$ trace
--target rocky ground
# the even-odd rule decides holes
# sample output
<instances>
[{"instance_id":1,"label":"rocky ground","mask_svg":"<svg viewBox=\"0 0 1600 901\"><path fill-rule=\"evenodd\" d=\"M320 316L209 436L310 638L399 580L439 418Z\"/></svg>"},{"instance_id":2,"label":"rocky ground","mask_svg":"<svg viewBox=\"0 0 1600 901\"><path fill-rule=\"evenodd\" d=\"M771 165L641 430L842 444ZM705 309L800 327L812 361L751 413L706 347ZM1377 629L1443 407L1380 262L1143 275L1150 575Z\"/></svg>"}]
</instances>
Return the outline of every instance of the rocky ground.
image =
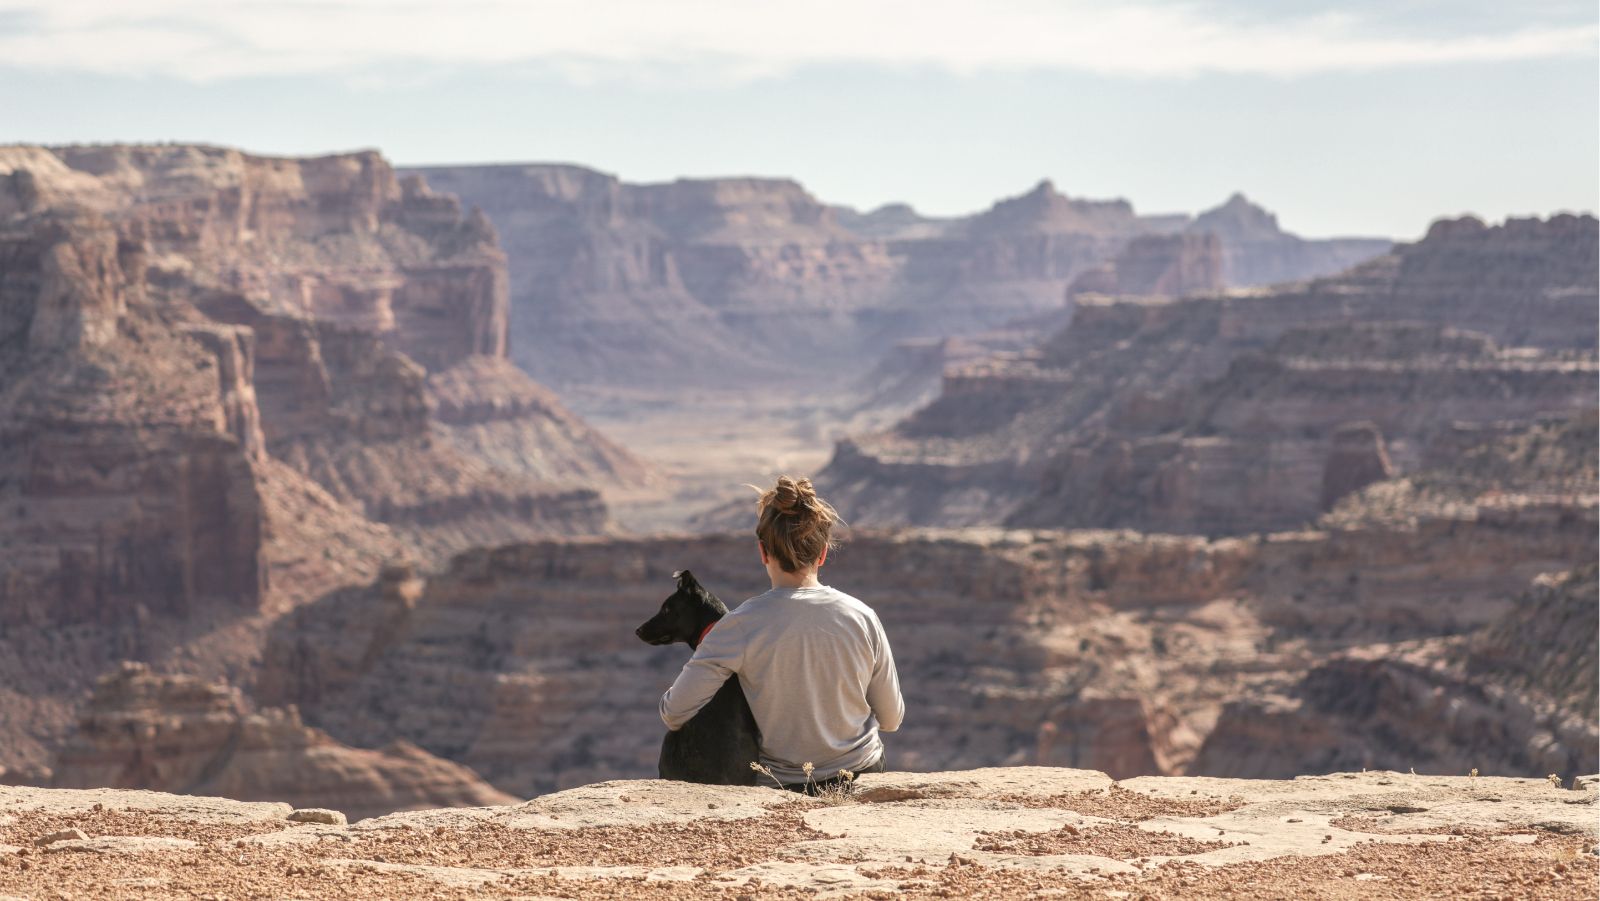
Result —
<instances>
[{"instance_id":1,"label":"rocky ground","mask_svg":"<svg viewBox=\"0 0 1600 901\"><path fill-rule=\"evenodd\" d=\"M288 806L133 791L0 788L0 898L355 898L388 897L688 898L861 897L1269 898L1594 897L1600 886L1595 786L1568 788L1540 779L1417 776L1390 772L1347 773L1283 781L1146 777L1116 782L1096 771L1037 767L863 776L851 797L814 799L764 788L708 787L658 781L605 782L541 797L516 806L418 811L345 824L338 813L294 811Z\"/></svg>"}]
</instances>

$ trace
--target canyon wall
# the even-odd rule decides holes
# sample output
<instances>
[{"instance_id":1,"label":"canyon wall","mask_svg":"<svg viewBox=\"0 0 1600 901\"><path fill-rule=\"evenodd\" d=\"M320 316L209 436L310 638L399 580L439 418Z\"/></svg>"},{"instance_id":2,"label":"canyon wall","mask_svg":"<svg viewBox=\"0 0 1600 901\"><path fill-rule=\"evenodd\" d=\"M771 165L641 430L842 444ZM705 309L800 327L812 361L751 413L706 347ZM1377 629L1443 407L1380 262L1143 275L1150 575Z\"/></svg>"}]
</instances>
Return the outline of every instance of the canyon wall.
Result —
<instances>
[{"instance_id":1,"label":"canyon wall","mask_svg":"<svg viewBox=\"0 0 1600 901\"><path fill-rule=\"evenodd\" d=\"M550 535L596 534L611 528L598 488L648 479L646 466L590 428L507 359L508 302L505 260L488 221L414 178L401 180L375 151L290 160L193 145L0 146L0 675L0 768L41 773L74 725L74 709L96 676L118 658L145 660L159 671L229 679L248 691L265 631L287 609L349 584L365 584L391 559L443 560L467 546Z\"/></svg>"},{"instance_id":2,"label":"canyon wall","mask_svg":"<svg viewBox=\"0 0 1600 901\"><path fill-rule=\"evenodd\" d=\"M1269 779L1284 772L1416 768L1423 772L1569 773L1591 768L1596 757L1597 708L1595 698L1596 569L1591 562L1577 570L1544 576L1500 618L1469 635L1342 651L1319 663L1279 696L1229 701L1194 761L1192 773Z\"/></svg>"},{"instance_id":3,"label":"canyon wall","mask_svg":"<svg viewBox=\"0 0 1600 901\"><path fill-rule=\"evenodd\" d=\"M1200 217L1138 215L1128 202L1067 198L1048 182L972 216L931 220L902 205L866 214L824 204L787 179L685 179L663 184L633 184L578 166L520 165L417 168L429 183L480 207L497 226L510 260L514 358L541 380L559 387L638 395L738 382L776 383L788 379L795 361L804 361L817 378L838 388L863 375L898 341L976 334L1024 317L1066 309L1066 290L1076 277L1108 261L1140 236L1172 236L1174 240L1219 241L1211 270L1178 277L1145 272L1146 288L1163 293L1242 283L1273 267L1283 279L1326 274L1387 249L1388 241L1308 242L1279 231L1268 213L1268 230L1241 230L1231 205ZM1227 282L1227 262L1236 256L1243 279Z\"/></svg>"},{"instance_id":4,"label":"canyon wall","mask_svg":"<svg viewBox=\"0 0 1600 901\"><path fill-rule=\"evenodd\" d=\"M83 710L76 732L57 756L49 784L58 788L134 788L253 801L286 802L298 807L333 807L354 819L402 810L515 803L516 799L490 788L467 769L400 742L380 750L352 749L301 723L298 712L292 709L252 710L237 689L187 676L153 674L142 664L126 663L101 679Z\"/></svg>"},{"instance_id":5,"label":"canyon wall","mask_svg":"<svg viewBox=\"0 0 1600 901\"><path fill-rule=\"evenodd\" d=\"M1234 193L1221 206L1203 212L1185 225L1185 232L1216 235L1220 242L1222 251L1221 277L1227 285L1241 287L1263 286L1333 275L1389 251L1392 241L1366 238L1339 238L1308 240L1286 232L1280 227L1276 216L1239 193Z\"/></svg>"},{"instance_id":6,"label":"canyon wall","mask_svg":"<svg viewBox=\"0 0 1600 901\"><path fill-rule=\"evenodd\" d=\"M886 737L893 767L917 771L1019 763L1099 767L1119 777L1202 770L1220 718L1235 706L1280 697L1340 653L1376 653L1396 642L1448 639L1489 627L1512 610L1534 576L1568 568L1595 555L1596 509L1592 483L1584 493L1555 500L1419 506L1405 519L1362 508L1321 530L1219 540L1110 531L1066 532L983 529L856 534L828 560L824 580L871 603L886 624L906 694L907 716L902 731ZM474 550L436 574L396 568L369 587L340 592L283 620L266 653L258 688L263 704L296 704L308 721L346 742L368 747L400 739L471 767L502 791L520 795L602 779L651 776L661 733L655 703L688 655L686 647L645 647L631 633L672 589L672 572L686 567L731 605L766 588L747 536L550 541ZM1523 774L1512 763L1596 753L1594 730L1563 734L1558 751L1534 752L1551 739L1534 721L1512 719L1492 740L1505 751L1494 772ZM1347 743L1381 756L1404 744L1379 733L1354 733Z\"/></svg>"},{"instance_id":7,"label":"canyon wall","mask_svg":"<svg viewBox=\"0 0 1600 901\"><path fill-rule=\"evenodd\" d=\"M859 523L1131 528L1221 534L1292 528L1310 522L1365 479L1410 472L1462 448L1456 438L1463 428L1574 416L1596 407L1596 219L1560 215L1550 220L1514 220L1492 228L1474 220L1438 223L1424 240L1332 278L1286 288L1179 299L1097 297L1080 302L1071 324L1032 350L995 355L947 372L940 397L888 430L843 441L820 481L846 518Z\"/></svg>"}]
</instances>

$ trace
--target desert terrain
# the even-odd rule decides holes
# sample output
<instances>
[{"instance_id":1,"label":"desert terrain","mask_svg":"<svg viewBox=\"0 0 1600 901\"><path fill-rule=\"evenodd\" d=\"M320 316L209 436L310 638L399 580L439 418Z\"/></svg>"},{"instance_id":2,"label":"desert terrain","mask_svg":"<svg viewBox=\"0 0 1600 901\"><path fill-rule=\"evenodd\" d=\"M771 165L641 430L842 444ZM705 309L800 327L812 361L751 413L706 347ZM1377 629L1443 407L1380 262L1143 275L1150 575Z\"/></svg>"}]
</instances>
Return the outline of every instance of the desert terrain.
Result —
<instances>
[{"instance_id":1,"label":"desert terrain","mask_svg":"<svg viewBox=\"0 0 1600 901\"><path fill-rule=\"evenodd\" d=\"M1572 789L1540 779L1425 777L1389 772L1349 773L1284 781L1149 777L1114 782L1099 772L1051 767L864 776L849 798L820 800L771 789L700 786L651 780L606 782L506 806L401 813L347 824L335 811L146 792L0 788L0 892L144 898L185 896L370 898L951 898L1282 898L1592 897L1600 883L1595 845L1594 784Z\"/></svg>"},{"instance_id":2,"label":"desert terrain","mask_svg":"<svg viewBox=\"0 0 1600 901\"><path fill-rule=\"evenodd\" d=\"M1129 200L1072 198L1047 182L964 217L832 206L789 179L697 179L637 185L585 167L535 164L398 170L377 151L294 159L199 144L0 146L0 785L0 893L306 895L786 896L792 893L1136 897L1455 894L1593 896L1594 792L1572 781L1597 770L1597 320L1600 228L1592 215L1434 221L1420 240L1298 238L1242 194L1197 215L1139 213ZM812 473L849 525L824 579L874 605L893 641L909 708L904 730L887 738L890 768L833 805L777 793L654 783L658 697L687 655L632 636L685 567L731 604L764 589L751 538L752 491L780 472ZM290 808L331 808L353 823L290 823Z\"/></svg>"}]
</instances>

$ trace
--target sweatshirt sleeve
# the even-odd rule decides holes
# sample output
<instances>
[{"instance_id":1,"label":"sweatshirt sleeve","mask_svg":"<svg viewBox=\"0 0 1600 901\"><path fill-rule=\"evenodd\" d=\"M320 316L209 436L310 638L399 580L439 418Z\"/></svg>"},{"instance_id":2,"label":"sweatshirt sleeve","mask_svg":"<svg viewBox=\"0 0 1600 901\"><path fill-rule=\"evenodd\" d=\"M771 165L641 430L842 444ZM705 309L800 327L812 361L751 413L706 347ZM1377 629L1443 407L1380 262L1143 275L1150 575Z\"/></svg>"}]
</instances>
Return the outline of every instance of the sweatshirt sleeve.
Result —
<instances>
[{"instance_id":1,"label":"sweatshirt sleeve","mask_svg":"<svg viewBox=\"0 0 1600 901\"><path fill-rule=\"evenodd\" d=\"M678 730L709 702L730 676L738 671L744 651L744 641L737 628L729 628L729 618L724 618L706 636L660 701L659 712L662 720L671 732Z\"/></svg>"},{"instance_id":2,"label":"sweatshirt sleeve","mask_svg":"<svg viewBox=\"0 0 1600 901\"><path fill-rule=\"evenodd\" d=\"M877 653L867 692L867 698L881 732L894 732L901 726L904 714L904 705L891 648L881 624L874 616L874 624L877 635Z\"/></svg>"}]
</instances>

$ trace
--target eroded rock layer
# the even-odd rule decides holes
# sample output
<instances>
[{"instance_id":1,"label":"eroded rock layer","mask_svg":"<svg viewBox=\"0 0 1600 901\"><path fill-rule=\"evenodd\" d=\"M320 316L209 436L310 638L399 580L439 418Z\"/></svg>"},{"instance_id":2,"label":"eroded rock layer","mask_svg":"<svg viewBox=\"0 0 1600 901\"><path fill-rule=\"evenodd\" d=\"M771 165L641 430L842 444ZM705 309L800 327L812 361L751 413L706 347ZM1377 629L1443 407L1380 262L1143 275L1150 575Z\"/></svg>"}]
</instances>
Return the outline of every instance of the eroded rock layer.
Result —
<instances>
[{"instance_id":1,"label":"eroded rock layer","mask_svg":"<svg viewBox=\"0 0 1600 901\"><path fill-rule=\"evenodd\" d=\"M1192 772L1222 776L1241 774L1267 778L1301 769L1320 771L1354 767L1380 769L1401 766L1437 772L1470 771L1564 774L1590 768L1596 757L1599 711L1595 702L1597 588L1593 563L1578 571L1542 577L1497 620L1465 637L1426 640L1343 652L1319 664L1282 696L1229 702L1193 764Z\"/></svg>"},{"instance_id":2,"label":"eroded rock layer","mask_svg":"<svg viewBox=\"0 0 1600 901\"><path fill-rule=\"evenodd\" d=\"M374 151L299 160L262 157L214 146L0 147L0 683L0 767L38 771L72 725L74 706L99 672L119 657L146 660L161 670L252 683L262 633L282 611L342 586L370 582L389 558L442 559L467 546L555 534L594 534L609 528L596 483L628 483L646 477L644 466L585 425L507 361L506 265L489 222L414 178L402 181Z\"/></svg>"},{"instance_id":3,"label":"eroded rock layer","mask_svg":"<svg viewBox=\"0 0 1600 901\"><path fill-rule=\"evenodd\" d=\"M972 216L940 220L923 217L903 205L866 214L824 205L793 181L782 179L684 179L665 184L633 184L576 166L509 165L418 169L432 184L482 208L496 224L510 258L515 358L539 378L559 387L607 388L637 395L727 383L732 378L780 383L802 364L813 380L860 377L899 340L970 334L1043 312L1064 310L1067 285L1143 236L1166 236L1127 255L1122 278L1146 291L1171 295L1223 283L1230 264L1241 276L1227 284L1253 284L1268 271L1276 278L1303 278L1330 273L1387 249L1387 241L1305 241L1280 231L1270 215L1250 205L1240 214L1233 204L1199 217L1138 215L1126 200L1094 201L1066 197L1048 182ZM1173 243L1210 250L1183 258L1205 263L1186 268L1167 263Z\"/></svg>"},{"instance_id":4,"label":"eroded rock layer","mask_svg":"<svg viewBox=\"0 0 1600 901\"><path fill-rule=\"evenodd\" d=\"M1586 498L1532 505L1461 504L1400 519L1373 518L1361 527L1223 540L1117 532L963 531L859 534L829 560L825 580L873 604L890 634L907 697L906 725L888 740L893 766L916 770L998 763L1096 766L1121 777L1188 770L1228 705L1282 695L1339 651L1467 634L1506 614L1534 575L1563 569L1596 554L1593 493ZM297 704L308 719L343 740L368 747L400 738L470 766L502 790L521 795L596 779L651 774L660 740L656 701L687 655L686 649L644 647L631 633L671 590L671 573L687 567L731 604L764 589L748 538L731 536L539 543L470 552L433 577L398 569L367 589L345 592L299 610L273 637L260 690L266 704ZM1495 738L1508 774L1521 754L1547 740L1533 720L1509 720ZM1563 737L1567 754L1596 753L1592 730ZM1389 753L1403 740L1356 732L1347 740Z\"/></svg>"},{"instance_id":5,"label":"eroded rock layer","mask_svg":"<svg viewBox=\"0 0 1600 901\"><path fill-rule=\"evenodd\" d=\"M1471 219L1437 223L1424 240L1333 278L1298 287L1175 300L1123 299L1080 304L1070 325L1032 351L997 355L946 373L941 397L887 431L842 442L822 481L845 516L861 523L1120 527L1213 534L1292 528L1305 524L1366 482L1435 465L1463 449L1462 432L1582 414L1596 408L1596 219L1559 215L1551 220L1513 220L1493 228Z\"/></svg>"},{"instance_id":6,"label":"eroded rock layer","mask_svg":"<svg viewBox=\"0 0 1600 901\"><path fill-rule=\"evenodd\" d=\"M99 680L74 733L56 759L49 784L59 788L139 788L250 801L282 801L298 807L331 807L354 819L397 811L445 806L479 806L513 803L514 799L489 787L469 770L402 742L377 751L350 748L303 724L293 708L252 710L236 688L187 676L156 675L140 664L128 663Z\"/></svg>"}]
</instances>

